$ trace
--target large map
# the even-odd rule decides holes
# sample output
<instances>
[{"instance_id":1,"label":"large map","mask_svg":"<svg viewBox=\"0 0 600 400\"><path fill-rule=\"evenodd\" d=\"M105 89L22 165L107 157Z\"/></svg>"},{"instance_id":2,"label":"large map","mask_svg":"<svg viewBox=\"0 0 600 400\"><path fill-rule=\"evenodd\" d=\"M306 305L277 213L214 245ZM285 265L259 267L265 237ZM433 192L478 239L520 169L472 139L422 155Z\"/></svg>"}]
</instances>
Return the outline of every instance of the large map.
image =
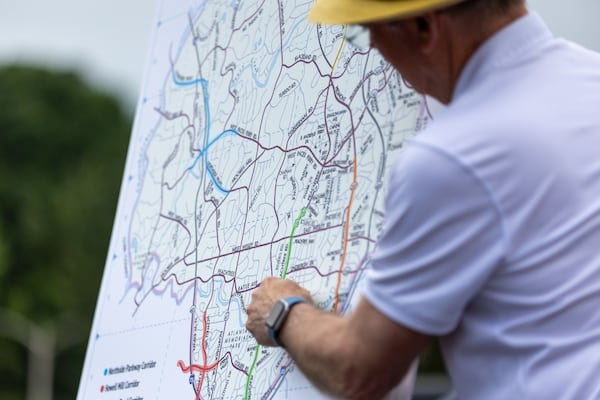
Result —
<instances>
[{"instance_id":1,"label":"large map","mask_svg":"<svg viewBox=\"0 0 600 400\"><path fill-rule=\"evenodd\" d=\"M291 279L307 287L323 309L344 314L355 300L371 254L383 226L386 171L400 151L404 140L425 127L430 117L425 103L373 49L356 48L345 39L345 26L329 27L307 23L306 16L313 0L191 0L165 1L158 2L156 23L128 155L114 228L78 395L78 399L309 399L326 397L311 386L282 349L260 347L244 328L251 291L268 275Z\"/></svg>"}]
</instances>

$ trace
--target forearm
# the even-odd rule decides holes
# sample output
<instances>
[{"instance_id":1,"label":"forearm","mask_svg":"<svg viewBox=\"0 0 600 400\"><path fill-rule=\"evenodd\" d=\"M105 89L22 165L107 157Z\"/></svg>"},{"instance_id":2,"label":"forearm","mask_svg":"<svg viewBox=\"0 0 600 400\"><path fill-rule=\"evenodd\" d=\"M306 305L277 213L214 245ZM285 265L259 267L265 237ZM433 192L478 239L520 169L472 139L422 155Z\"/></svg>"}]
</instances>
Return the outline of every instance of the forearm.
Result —
<instances>
[{"instance_id":1,"label":"forearm","mask_svg":"<svg viewBox=\"0 0 600 400\"><path fill-rule=\"evenodd\" d=\"M294 308L280 334L281 341L298 366L311 382L320 389L332 395L350 399L366 399L371 400L381 398L399 382L409 366L408 361L405 369L393 367L377 354L376 349L370 348L368 343L362 339L360 330L352 319L319 310L307 303Z\"/></svg>"},{"instance_id":2,"label":"forearm","mask_svg":"<svg viewBox=\"0 0 600 400\"><path fill-rule=\"evenodd\" d=\"M312 383L320 389L331 394L342 396L346 394L344 368L347 349L352 348L350 344L351 339L344 333L346 323L344 319L331 313L327 313L307 304L303 304L295 307L289 316L280 334L280 340L297 365Z\"/></svg>"},{"instance_id":3,"label":"forearm","mask_svg":"<svg viewBox=\"0 0 600 400\"><path fill-rule=\"evenodd\" d=\"M401 380L412 362L429 341L428 337L409 329L390 320L363 298L350 315L342 317L319 309L315 307L308 292L293 282L269 277L265 279L252 295L252 300L247 309L248 316L246 327L262 345L274 345L273 339L269 335L265 317L274 310L279 313L273 306L280 299L300 296L306 299L307 303L296 303L285 315L283 323L278 329L278 341L283 345L299 367L315 386L329 393L349 399L366 399L371 400L381 398ZM276 320L268 322L272 328Z\"/></svg>"}]
</instances>

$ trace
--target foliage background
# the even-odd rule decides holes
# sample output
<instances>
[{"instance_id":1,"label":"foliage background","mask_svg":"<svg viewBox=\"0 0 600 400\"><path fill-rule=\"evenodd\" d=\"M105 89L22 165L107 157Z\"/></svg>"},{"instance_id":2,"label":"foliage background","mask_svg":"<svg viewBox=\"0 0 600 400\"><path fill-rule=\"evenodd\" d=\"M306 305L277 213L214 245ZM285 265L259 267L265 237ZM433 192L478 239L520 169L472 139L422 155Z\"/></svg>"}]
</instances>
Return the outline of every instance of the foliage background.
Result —
<instances>
[{"instance_id":1,"label":"foliage background","mask_svg":"<svg viewBox=\"0 0 600 400\"><path fill-rule=\"evenodd\" d=\"M54 389L54 399L74 399L76 392L113 222L132 120L115 97L90 86L73 73L48 71L32 67L14 65L0 68L0 309L9 309L29 319L50 334L56 333L56 355ZM27 375L27 352L23 346L0 336L0 400L24 399Z\"/></svg>"}]
</instances>

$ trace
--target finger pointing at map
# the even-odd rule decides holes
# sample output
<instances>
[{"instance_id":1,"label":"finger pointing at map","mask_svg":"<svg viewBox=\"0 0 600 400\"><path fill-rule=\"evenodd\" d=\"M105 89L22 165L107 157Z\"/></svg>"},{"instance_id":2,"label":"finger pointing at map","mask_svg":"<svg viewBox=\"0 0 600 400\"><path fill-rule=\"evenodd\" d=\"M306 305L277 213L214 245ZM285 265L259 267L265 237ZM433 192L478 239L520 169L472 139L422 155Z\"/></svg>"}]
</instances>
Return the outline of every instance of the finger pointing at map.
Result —
<instances>
[{"instance_id":1,"label":"finger pointing at map","mask_svg":"<svg viewBox=\"0 0 600 400\"><path fill-rule=\"evenodd\" d=\"M247 309L248 317L246 324L247 329L254 335L259 344L271 346L282 345L280 338L286 320L293 307L303 303L312 304L312 300L308 291L302 288L293 281L280 279L269 277L264 280L258 288L253 291L252 296L252 301Z\"/></svg>"}]
</instances>

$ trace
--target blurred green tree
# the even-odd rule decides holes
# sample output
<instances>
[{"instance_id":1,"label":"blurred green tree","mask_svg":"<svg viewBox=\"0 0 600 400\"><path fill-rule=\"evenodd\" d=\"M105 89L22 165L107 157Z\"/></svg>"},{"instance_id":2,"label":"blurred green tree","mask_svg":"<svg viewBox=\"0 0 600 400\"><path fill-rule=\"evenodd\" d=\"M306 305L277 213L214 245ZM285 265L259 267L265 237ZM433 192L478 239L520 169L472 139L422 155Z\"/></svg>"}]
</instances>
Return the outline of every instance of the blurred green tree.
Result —
<instances>
[{"instance_id":1,"label":"blurred green tree","mask_svg":"<svg viewBox=\"0 0 600 400\"><path fill-rule=\"evenodd\" d=\"M73 399L76 392L113 222L131 124L131 116L124 112L116 98L86 84L74 73L54 72L27 66L5 66L0 69L0 309L10 310L27 318L56 340L57 355L54 382L54 399ZM6 400L23 399L27 383L27 352L23 346L12 340L0 337L0 398Z\"/></svg>"}]
</instances>

